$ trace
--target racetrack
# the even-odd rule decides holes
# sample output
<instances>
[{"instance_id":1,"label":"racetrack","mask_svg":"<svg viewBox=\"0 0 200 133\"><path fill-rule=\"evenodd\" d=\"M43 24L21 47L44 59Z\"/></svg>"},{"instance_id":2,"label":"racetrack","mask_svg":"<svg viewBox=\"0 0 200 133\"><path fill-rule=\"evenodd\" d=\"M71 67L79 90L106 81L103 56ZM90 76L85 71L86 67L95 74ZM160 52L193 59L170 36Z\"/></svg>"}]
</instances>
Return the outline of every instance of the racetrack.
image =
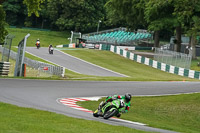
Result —
<instances>
[{"instance_id":1,"label":"racetrack","mask_svg":"<svg viewBox=\"0 0 200 133\"><path fill-rule=\"evenodd\" d=\"M144 95L164 95L186 93L191 93L200 92L200 82L122 82L88 81L61 81L39 80L33 80L11 79L0 79L0 101L3 102L12 104L24 107L29 107L58 113L73 117L79 118L83 118L89 120L94 120L115 125L120 125L138 129L157 132L170 133L170 131L148 127L130 123L122 122L115 120L107 120L95 118L89 113L73 109L57 102L58 97L59 98L84 97L103 96L117 94L123 94L129 92L135 96Z\"/></svg>"},{"instance_id":2,"label":"racetrack","mask_svg":"<svg viewBox=\"0 0 200 133\"><path fill-rule=\"evenodd\" d=\"M34 55L39 57L43 59L58 65L61 66L62 66L74 72L87 75L102 76L122 77L126 77L128 76L112 71L107 69L90 63L80 59L72 56L63 52L58 50L54 50L54 54L52 55L48 53L48 48L40 47L42 48L38 49L35 47L26 47L26 52L27 52Z\"/></svg>"}]
</instances>

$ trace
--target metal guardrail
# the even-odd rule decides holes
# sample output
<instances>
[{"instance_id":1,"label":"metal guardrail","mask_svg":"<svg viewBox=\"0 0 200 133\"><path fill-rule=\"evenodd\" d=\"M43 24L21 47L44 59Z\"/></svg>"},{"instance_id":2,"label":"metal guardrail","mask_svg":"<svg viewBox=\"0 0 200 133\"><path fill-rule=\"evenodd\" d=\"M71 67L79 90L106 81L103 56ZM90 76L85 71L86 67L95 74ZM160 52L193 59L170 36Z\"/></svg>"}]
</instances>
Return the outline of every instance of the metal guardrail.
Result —
<instances>
[{"instance_id":1,"label":"metal guardrail","mask_svg":"<svg viewBox=\"0 0 200 133\"><path fill-rule=\"evenodd\" d=\"M64 77L65 69L64 67L56 66L49 64L38 61L33 60L26 57L24 59L24 63L30 67L38 70L41 71L48 73L52 75L55 75ZM15 60L16 60L17 54L17 53L11 50L10 53L10 57ZM0 51L1 53L3 49L1 45L0 47Z\"/></svg>"}]
</instances>

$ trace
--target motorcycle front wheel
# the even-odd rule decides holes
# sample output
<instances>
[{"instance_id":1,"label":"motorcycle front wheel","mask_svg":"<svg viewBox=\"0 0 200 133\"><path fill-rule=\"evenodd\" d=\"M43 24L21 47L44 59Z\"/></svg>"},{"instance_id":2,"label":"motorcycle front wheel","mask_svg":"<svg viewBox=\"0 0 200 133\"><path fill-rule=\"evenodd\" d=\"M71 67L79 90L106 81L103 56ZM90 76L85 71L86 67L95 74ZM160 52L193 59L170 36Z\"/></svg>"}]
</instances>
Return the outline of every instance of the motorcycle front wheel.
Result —
<instances>
[{"instance_id":1,"label":"motorcycle front wheel","mask_svg":"<svg viewBox=\"0 0 200 133\"><path fill-rule=\"evenodd\" d=\"M97 108L97 110L93 112L93 116L95 117L99 117L98 110Z\"/></svg>"},{"instance_id":2,"label":"motorcycle front wheel","mask_svg":"<svg viewBox=\"0 0 200 133\"><path fill-rule=\"evenodd\" d=\"M103 117L105 119L109 119L111 117L115 116L117 113L117 109L113 109L112 111L108 110L110 111L107 111Z\"/></svg>"}]
</instances>

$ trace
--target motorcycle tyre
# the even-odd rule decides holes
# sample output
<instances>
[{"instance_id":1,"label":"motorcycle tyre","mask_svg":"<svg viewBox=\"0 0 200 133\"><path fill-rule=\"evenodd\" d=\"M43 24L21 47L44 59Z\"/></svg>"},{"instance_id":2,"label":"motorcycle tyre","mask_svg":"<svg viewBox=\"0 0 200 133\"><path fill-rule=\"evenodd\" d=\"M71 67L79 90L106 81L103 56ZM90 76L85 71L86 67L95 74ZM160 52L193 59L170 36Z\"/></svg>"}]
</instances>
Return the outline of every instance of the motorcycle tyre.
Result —
<instances>
[{"instance_id":1,"label":"motorcycle tyre","mask_svg":"<svg viewBox=\"0 0 200 133\"><path fill-rule=\"evenodd\" d=\"M93 116L95 117L99 117L98 110L96 110L95 112L94 110Z\"/></svg>"},{"instance_id":2,"label":"motorcycle tyre","mask_svg":"<svg viewBox=\"0 0 200 133\"><path fill-rule=\"evenodd\" d=\"M105 113L106 114L102 117L105 119L109 119L111 117L115 116L117 113L117 109L115 109L111 112L109 112L109 111Z\"/></svg>"}]
</instances>

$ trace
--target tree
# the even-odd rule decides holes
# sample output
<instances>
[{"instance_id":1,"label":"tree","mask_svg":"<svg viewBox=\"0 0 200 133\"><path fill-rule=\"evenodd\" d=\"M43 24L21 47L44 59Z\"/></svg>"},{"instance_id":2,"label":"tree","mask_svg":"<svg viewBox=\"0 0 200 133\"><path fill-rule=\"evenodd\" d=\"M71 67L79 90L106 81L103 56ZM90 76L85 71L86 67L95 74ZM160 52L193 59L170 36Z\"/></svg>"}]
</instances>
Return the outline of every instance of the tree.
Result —
<instances>
[{"instance_id":1,"label":"tree","mask_svg":"<svg viewBox=\"0 0 200 133\"><path fill-rule=\"evenodd\" d=\"M146 0L109 0L106 4L105 6L108 12L109 18L110 16L110 21L113 23L124 23L125 26L133 30L134 29L142 28L146 28L147 26L147 24L145 20L144 19L144 12L145 4Z\"/></svg>"},{"instance_id":2,"label":"tree","mask_svg":"<svg viewBox=\"0 0 200 133\"><path fill-rule=\"evenodd\" d=\"M114 6L113 1L109 0L111 1L108 1L105 5L106 13L105 20L104 18L106 25L109 25L113 27L124 27L125 22L124 18L120 16L118 11Z\"/></svg>"},{"instance_id":3,"label":"tree","mask_svg":"<svg viewBox=\"0 0 200 133\"><path fill-rule=\"evenodd\" d=\"M46 0L24 0L23 3L27 6L28 12L28 16L32 16L30 15L34 13L37 17L39 17L39 15L38 11L41 10L41 6L40 8L41 3L42 3Z\"/></svg>"},{"instance_id":4,"label":"tree","mask_svg":"<svg viewBox=\"0 0 200 133\"><path fill-rule=\"evenodd\" d=\"M91 0L57 0L59 1L54 0L50 0L48 4L48 9L52 23L59 27L60 30L64 30L68 29L78 31L85 31L92 28L95 29L96 29L99 20L101 20L104 16L104 11L105 13L104 6L104 1L100 0L93 1Z\"/></svg>"},{"instance_id":5,"label":"tree","mask_svg":"<svg viewBox=\"0 0 200 133\"><path fill-rule=\"evenodd\" d=\"M26 14L27 10L25 6L24 4L23 6L23 0L7 0L2 4L4 9L4 10L6 13L6 22L10 25L23 25L24 21L25 17L26 19L27 14L27 12Z\"/></svg>"},{"instance_id":6,"label":"tree","mask_svg":"<svg viewBox=\"0 0 200 133\"><path fill-rule=\"evenodd\" d=\"M5 16L6 16L4 11L2 5L0 5L0 15L1 13L0 18L0 43L3 43L4 39L4 38L7 34L8 33L6 29L5 28L6 24L7 25L5 21Z\"/></svg>"},{"instance_id":7,"label":"tree","mask_svg":"<svg viewBox=\"0 0 200 133\"><path fill-rule=\"evenodd\" d=\"M173 14L174 10L174 6L171 0L165 1L154 0L150 0L146 3L145 14L145 19L148 23L148 29L153 31L155 32L155 36L154 38L155 42L154 46L157 47L159 47L159 34L161 30L168 29L172 29L180 25L176 18ZM179 38L179 42L180 40L182 38Z\"/></svg>"},{"instance_id":8,"label":"tree","mask_svg":"<svg viewBox=\"0 0 200 133\"><path fill-rule=\"evenodd\" d=\"M193 54L193 58L196 58L196 46L195 46L197 41L196 38L197 35L200 35L200 5L200 1L196 0L174 0L174 5L175 7L174 14L180 22L183 22L183 26L186 30L186 32L190 38L190 44L192 48Z\"/></svg>"}]
</instances>

